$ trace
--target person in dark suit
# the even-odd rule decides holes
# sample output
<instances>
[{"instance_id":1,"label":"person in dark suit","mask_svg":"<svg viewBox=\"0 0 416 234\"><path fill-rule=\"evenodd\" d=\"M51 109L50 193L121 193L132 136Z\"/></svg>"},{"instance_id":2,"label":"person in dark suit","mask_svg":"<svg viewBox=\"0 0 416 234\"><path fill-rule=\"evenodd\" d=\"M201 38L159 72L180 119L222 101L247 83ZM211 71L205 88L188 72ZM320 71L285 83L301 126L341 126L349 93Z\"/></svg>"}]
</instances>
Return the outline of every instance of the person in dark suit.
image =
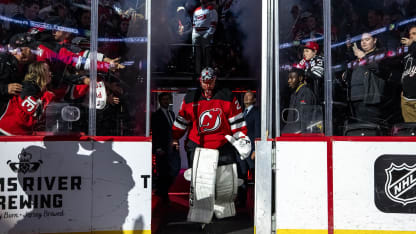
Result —
<instances>
[{"instance_id":1,"label":"person in dark suit","mask_svg":"<svg viewBox=\"0 0 416 234\"><path fill-rule=\"evenodd\" d=\"M175 119L174 113L168 108L172 98L171 93L163 92L158 97L160 108L152 114L151 129L152 127L152 147L153 152L156 156L156 169L157 173L156 190L156 195L160 196L165 201L169 201L168 192L169 188L179 172L180 168L180 159L178 151L172 147L172 125Z\"/></svg>"},{"instance_id":2,"label":"person in dark suit","mask_svg":"<svg viewBox=\"0 0 416 234\"><path fill-rule=\"evenodd\" d=\"M237 159L239 164L239 178L244 179L244 184L240 187L239 196L238 200L240 205L244 206L246 199L247 194L246 190L246 186L248 177L248 170L252 173L254 168L255 148L255 139L260 137L260 114L259 110L257 106L255 106L256 100L256 95L251 91L247 91L244 96L244 103L245 109L243 113L246 124L248 130L247 134L252 144L252 149L249 157L244 160Z\"/></svg>"}]
</instances>

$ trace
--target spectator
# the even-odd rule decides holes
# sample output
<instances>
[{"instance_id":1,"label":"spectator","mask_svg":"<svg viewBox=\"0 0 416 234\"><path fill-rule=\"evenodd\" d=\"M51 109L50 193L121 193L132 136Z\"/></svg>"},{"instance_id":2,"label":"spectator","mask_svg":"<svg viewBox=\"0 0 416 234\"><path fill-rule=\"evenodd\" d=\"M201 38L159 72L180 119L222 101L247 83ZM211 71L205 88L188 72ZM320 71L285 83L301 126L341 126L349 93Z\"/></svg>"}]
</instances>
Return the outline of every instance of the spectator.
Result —
<instances>
[{"instance_id":1,"label":"spectator","mask_svg":"<svg viewBox=\"0 0 416 234\"><path fill-rule=\"evenodd\" d=\"M257 106L255 106L256 100L256 94L251 91L247 91L244 95L244 103L245 109L243 113L247 128L247 134L250 139L252 143L252 148L250 153L250 157L248 157L244 160L241 160L238 156L237 159L239 166L239 178L244 179L244 184L238 188L241 190L238 193L238 200L239 204L243 206L246 202L247 194L247 189L248 171L253 172L254 168L255 149L254 145L255 139L260 137L260 113Z\"/></svg>"},{"instance_id":2,"label":"spectator","mask_svg":"<svg viewBox=\"0 0 416 234\"><path fill-rule=\"evenodd\" d=\"M404 58L404 69L402 75L402 84L403 90L401 99L402 115L405 122L416 122L416 80L415 82L416 74L416 25L412 25L409 29L409 38L404 37L401 39L401 43L409 48L409 52Z\"/></svg>"},{"instance_id":3,"label":"spectator","mask_svg":"<svg viewBox=\"0 0 416 234\"><path fill-rule=\"evenodd\" d=\"M13 16L18 15L22 13L21 4L21 0L8 0L10 1L5 1L1 3L0 4L0 14L6 17L12 18ZM5 30L10 30L10 25L14 26L12 25L15 25L11 23L6 21L3 21L2 23ZM8 40L10 38L7 38L7 42Z\"/></svg>"},{"instance_id":4,"label":"spectator","mask_svg":"<svg viewBox=\"0 0 416 234\"><path fill-rule=\"evenodd\" d=\"M175 116L173 112L169 110L169 106L172 100L172 94L164 92L160 94L158 98L159 100L160 108L152 114L152 140L153 152L156 156L157 179L156 184L156 194L162 198L165 202L169 200L168 193L169 187L171 186L180 170L180 160L178 152L172 146L172 126Z\"/></svg>"},{"instance_id":5,"label":"spectator","mask_svg":"<svg viewBox=\"0 0 416 234\"><path fill-rule=\"evenodd\" d=\"M0 120L0 134L5 135L29 135L33 132L33 128L39 121L47 106L54 98L54 94L46 89L51 80L51 73L48 65L44 62L35 62L30 65L27 73L22 84L22 92L18 95L9 100L8 107Z\"/></svg>"},{"instance_id":6,"label":"spectator","mask_svg":"<svg viewBox=\"0 0 416 234\"><path fill-rule=\"evenodd\" d=\"M383 15L384 15L382 11L381 10L371 9L370 9L367 14L368 26L370 30L373 30L381 28L383 25Z\"/></svg>"},{"instance_id":7,"label":"spectator","mask_svg":"<svg viewBox=\"0 0 416 234\"><path fill-rule=\"evenodd\" d=\"M198 74L201 70L201 66L210 66L211 58L209 48L215 32L218 20L217 12L212 5L208 4L209 0L200 0L201 6L197 8L194 12L193 17L193 23L192 42L194 51L195 61L195 72Z\"/></svg>"},{"instance_id":8,"label":"spectator","mask_svg":"<svg viewBox=\"0 0 416 234\"><path fill-rule=\"evenodd\" d=\"M7 35L8 33L6 29L5 29L3 24L0 23L0 49L3 49L2 46L7 44L8 40L8 35Z\"/></svg>"},{"instance_id":9,"label":"spectator","mask_svg":"<svg viewBox=\"0 0 416 234\"><path fill-rule=\"evenodd\" d=\"M103 18L101 23L106 26L102 26L99 30L99 35L105 38L114 38L121 39L127 36L128 31L131 18L131 16L127 14L118 15L111 11L112 13ZM124 56L126 52L127 48L125 42L99 42L99 51L109 57L114 57L112 58Z\"/></svg>"},{"instance_id":10,"label":"spectator","mask_svg":"<svg viewBox=\"0 0 416 234\"><path fill-rule=\"evenodd\" d=\"M385 10L386 9L392 9L399 12L401 16L405 16L406 17L410 16L409 14L412 8L410 4L410 3L414 1L406 0L385 0L384 3Z\"/></svg>"},{"instance_id":11,"label":"spectator","mask_svg":"<svg viewBox=\"0 0 416 234\"><path fill-rule=\"evenodd\" d=\"M90 30L91 16L91 15L90 11L86 10L81 10L78 15L79 15L79 18L77 18L78 22L78 27L81 29L86 30Z\"/></svg>"},{"instance_id":12,"label":"spectator","mask_svg":"<svg viewBox=\"0 0 416 234\"><path fill-rule=\"evenodd\" d=\"M312 13L306 11L301 13L300 13L292 28L291 35L292 33L292 38L293 40L298 41L304 38L308 38L306 34L308 29L307 28L306 21L308 17L312 16Z\"/></svg>"},{"instance_id":13,"label":"spectator","mask_svg":"<svg viewBox=\"0 0 416 234\"><path fill-rule=\"evenodd\" d=\"M302 14L300 6L296 5L293 5L290 11L290 13L292 17L292 21L293 21L291 24L290 32L287 36L287 40L290 40L295 39L299 31L301 31L305 25L303 24L304 20L303 20L304 18Z\"/></svg>"},{"instance_id":14,"label":"spectator","mask_svg":"<svg viewBox=\"0 0 416 234\"><path fill-rule=\"evenodd\" d=\"M340 28L340 35L345 38L346 37L347 39L360 34L366 30L366 26L362 23L363 21L362 19L356 10L351 7L350 11L351 9L350 15L351 13L350 19L346 18L343 22L343 24Z\"/></svg>"},{"instance_id":15,"label":"spectator","mask_svg":"<svg viewBox=\"0 0 416 234\"><path fill-rule=\"evenodd\" d=\"M305 12L300 16L302 17L301 24L303 24L297 27L299 27L299 31L297 31L296 35L294 39L294 40L298 41L306 39L313 39L318 38L323 36L323 29L319 26L318 22L318 18L316 16L309 12Z\"/></svg>"},{"instance_id":16,"label":"spectator","mask_svg":"<svg viewBox=\"0 0 416 234\"><path fill-rule=\"evenodd\" d=\"M188 14L183 6L179 6L177 9L177 13L176 18L177 16L175 27L176 36L178 41L184 43L188 43L186 42L190 41L192 30L192 22L191 18Z\"/></svg>"},{"instance_id":17,"label":"spectator","mask_svg":"<svg viewBox=\"0 0 416 234\"><path fill-rule=\"evenodd\" d=\"M316 42L310 41L305 44L303 51L303 59L298 63L304 68L305 72L305 80L308 85L314 93L314 94L317 99L318 103L322 103L324 98L323 92L324 74L324 64L323 57L317 54L319 50L319 46Z\"/></svg>"},{"instance_id":18,"label":"spectator","mask_svg":"<svg viewBox=\"0 0 416 234\"><path fill-rule=\"evenodd\" d=\"M122 14L124 15L120 15L119 27L120 35L120 36L125 37L127 37L128 32L130 24L131 19L132 18L128 15Z\"/></svg>"},{"instance_id":19,"label":"spectator","mask_svg":"<svg viewBox=\"0 0 416 234\"><path fill-rule=\"evenodd\" d=\"M385 81L389 73L386 65L382 65L383 61L378 61L374 59L374 55L383 52L376 45L378 39L369 33L363 33L361 39L361 51L355 43L352 47L352 51L356 60L356 66L353 66L351 70L348 70L347 75L350 85L350 99L353 113L352 114L355 118L362 121L379 122L381 119L382 114L381 105L384 97Z\"/></svg>"},{"instance_id":20,"label":"spectator","mask_svg":"<svg viewBox=\"0 0 416 234\"><path fill-rule=\"evenodd\" d=\"M223 35L222 34L222 39L225 43L230 44L233 46L238 44L240 41L242 37L238 29L238 22L236 21L236 17L235 10L233 12L233 8L238 10L238 7L240 7L238 2L233 0L224 0L219 6L220 19L219 20L221 26L223 26L218 29L222 28L221 32Z\"/></svg>"},{"instance_id":21,"label":"spectator","mask_svg":"<svg viewBox=\"0 0 416 234\"><path fill-rule=\"evenodd\" d=\"M50 17L55 16L59 17L61 21L65 21L64 20L68 21L72 21L69 16L69 12L70 12L67 6L60 2L55 2L57 3L46 5L44 5L43 8L40 9L39 14L39 18L43 19L41 20L46 20Z\"/></svg>"},{"instance_id":22,"label":"spectator","mask_svg":"<svg viewBox=\"0 0 416 234\"><path fill-rule=\"evenodd\" d=\"M214 212L217 218L223 218L235 215L234 199L237 191L236 158L236 151L233 146L237 149L242 160L249 156L251 149L250 141L247 135L247 129L239 103L230 90L216 86L216 77L212 68L206 68L201 72L200 83L200 88L188 92L184 98L181 108L173 126L173 145L177 147L179 138L188 130L187 154L190 159L189 165L192 165L192 174L190 200L190 208L187 219L192 222L210 223ZM206 186L201 184L200 178Z\"/></svg>"},{"instance_id":23,"label":"spectator","mask_svg":"<svg viewBox=\"0 0 416 234\"><path fill-rule=\"evenodd\" d=\"M306 132L308 126L312 120L312 110L314 109L314 105L316 105L316 100L315 96L310 88L306 85L305 81L304 72L299 65L297 66L289 72L288 79L288 83L289 87L292 91L290 98L290 102L286 120L287 123L284 127L282 131L284 133L297 133Z\"/></svg>"},{"instance_id":24,"label":"spectator","mask_svg":"<svg viewBox=\"0 0 416 234\"><path fill-rule=\"evenodd\" d=\"M309 38L313 39L315 38L322 37L323 35L323 30L318 24L318 20L316 16L312 15L308 17L307 16L306 22L307 30L306 32L308 36L306 37Z\"/></svg>"},{"instance_id":25,"label":"spectator","mask_svg":"<svg viewBox=\"0 0 416 234\"><path fill-rule=\"evenodd\" d=\"M46 19L45 23L52 25L55 27L52 31L45 29L44 33L42 33L42 37L38 37L38 40L45 41L45 40L49 40L54 41L61 45L70 47L71 41L74 35L70 32L62 30L62 28L60 31L60 27L70 28L74 28L75 24L71 21L63 19L58 16L50 16L50 17Z\"/></svg>"},{"instance_id":26,"label":"spectator","mask_svg":"<svg viewBox=\"0 0 416 234\"><path fill-rule=\"evenodd\" d=\"M379 42L384 49L389 50L396 50L400 45L399 41L400 35L397 30L392 30L390 27L393 22L392 23L392 18L391 13L386 11L383 15L382 22L382 26L383 26L390 30L388 30L384 32L377 35Z\"/></svg>"},{"instance_id":27,"label":"spectator","mask_svg":"<svg viewBox=\"0 0 416 234\"><path fill-rule=\"evenodd\" d=\"M10 46L11 50L9 52L1 53L0 56L0 111L2 114L5 110L9 99L15 95L19 95L22 90L22 86L21 83L23 80L26 69L25 69L28 64L35 60L35 55L31 51L31 49L35 48L34 41L32 37L21 34L17 34L12 37L10 41Z\"/></svg>"},{"instance_id":28,"label":"spectator","mask_svg":"<svg viewBox=\"0 0 416 234\"><path fill-rule=\"evenodd\" d=\"M18 14L13 17L13 19L20 21L22 23L15 23L11 24L11 26L10 30L12 35L19 33L23 33L28 31L30 26L29 20L30 21L34 21L41 22L41 20L38 16L40 6L38 1L33 1L25 0L23 3L23 14Z\"/></svg>"}]
</instances>

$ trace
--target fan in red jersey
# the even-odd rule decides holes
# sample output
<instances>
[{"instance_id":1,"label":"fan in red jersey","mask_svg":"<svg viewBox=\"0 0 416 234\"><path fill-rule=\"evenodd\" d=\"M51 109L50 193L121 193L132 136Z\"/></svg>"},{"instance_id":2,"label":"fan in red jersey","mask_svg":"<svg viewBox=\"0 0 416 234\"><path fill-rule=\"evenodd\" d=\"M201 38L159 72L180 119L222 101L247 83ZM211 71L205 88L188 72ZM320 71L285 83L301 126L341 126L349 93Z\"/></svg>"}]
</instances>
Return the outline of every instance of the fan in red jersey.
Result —
<instances>
[{"instance_id":1,"label":"fan in red jersey","mask_svg":"<svg viewBox=\"0 0 416 234\"><path fill-rule=\"evenodd\" d=\"M22 91L20 95L16 96L9 100L6 110L0 117L0 134L5 135L31 135L34 126L41 118L47 106L54 98L54 94L47 90L46 86L51 82L51 74L48 63L42 62L35 62L28 66L30 67L22 84Z\"/></svg>"},{"instance_id":2,"label":"fan in red jersey","mask_svg":"<svg viewBox=\"0 0 416 234\"><path fill-rule=\"evenodd\" d=\"M240 104L229 89L221 88L216 85L217 80L213 68L204 68L201 73L199 88L188 92L184 98L179 112L173 126L173 143L177 148L179 139L189 130L187 148L189 163L192 167L192 172L190 202L190 209L188 215L188 220L193 222L210 223L214 212L217 218L223 218L235 215L234 199L237 193L237 187L236 156L244 159L250 155L251 143L247 135L247 129Z\"/></svg>"}]
</instances>

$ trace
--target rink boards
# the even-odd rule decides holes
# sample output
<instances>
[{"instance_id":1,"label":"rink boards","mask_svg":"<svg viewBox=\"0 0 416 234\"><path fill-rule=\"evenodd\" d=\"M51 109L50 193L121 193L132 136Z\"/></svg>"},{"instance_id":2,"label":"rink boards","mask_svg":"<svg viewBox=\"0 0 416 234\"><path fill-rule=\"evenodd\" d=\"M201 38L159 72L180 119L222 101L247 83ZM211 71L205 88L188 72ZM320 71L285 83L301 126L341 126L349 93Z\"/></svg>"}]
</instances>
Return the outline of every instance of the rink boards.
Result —
<instances>
[{"instance_id":1,"label":"rink boards","mask_svg":"<svg viewBox=\"0 0 416 234\"><path fill-rule=\"evenodd\" d=\"M151 175L151 139L140 137L119 138L115 137L99 137L92 139L63 139L35 137L9 137L0 139L1 156L0 161L0 233L134 233L151 233L151 192L152 188Z\"/></svg>"},{"instance_id":2,"label":"rink boards","mask_svg":"<svg viewBox=\"0 0 416 234\"><path fill-rule=\"evenodd\" d=\"M416 233L416 141L412 138L364 138L360 137L354 138L335 137L331 138L283 138L276 138L276 178L275 182L276 226L277 234L322 234L326 233L347 234L373 234Z\"/></svg>"}]
</instances>

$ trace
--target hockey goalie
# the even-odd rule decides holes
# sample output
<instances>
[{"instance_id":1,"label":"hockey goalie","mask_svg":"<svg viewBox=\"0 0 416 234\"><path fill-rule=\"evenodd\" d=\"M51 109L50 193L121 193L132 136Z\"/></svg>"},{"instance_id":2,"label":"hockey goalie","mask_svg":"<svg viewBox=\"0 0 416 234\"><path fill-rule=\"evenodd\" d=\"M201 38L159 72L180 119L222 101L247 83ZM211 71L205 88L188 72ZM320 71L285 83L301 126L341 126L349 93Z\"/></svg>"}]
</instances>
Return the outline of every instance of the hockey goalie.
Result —
<instances>
[{"instance_id":1,"label":"hockey goalie","mask_svg":"<svg viewBox=\"0 0 416 234\"><path fill-rule=\"evenodd\" d=\"M236 214L234 200L237 194L238 184L236 161L236 157L243 159L249 156L251 149L251 143L247 135L247 129L240 104L229 89L221 88L217 84L216 76L212 68L204 68L199 79L200 85L198 89L188 91L184 98L179 112L173 126L173 144L178 148L178 141L188 129L188 140L185 147L189 164L193 167L189 170L191 183L190 190L188 221L206 224L210 223L214 214L218 218L232 217Z\"/></svg>"}]
</instances>

